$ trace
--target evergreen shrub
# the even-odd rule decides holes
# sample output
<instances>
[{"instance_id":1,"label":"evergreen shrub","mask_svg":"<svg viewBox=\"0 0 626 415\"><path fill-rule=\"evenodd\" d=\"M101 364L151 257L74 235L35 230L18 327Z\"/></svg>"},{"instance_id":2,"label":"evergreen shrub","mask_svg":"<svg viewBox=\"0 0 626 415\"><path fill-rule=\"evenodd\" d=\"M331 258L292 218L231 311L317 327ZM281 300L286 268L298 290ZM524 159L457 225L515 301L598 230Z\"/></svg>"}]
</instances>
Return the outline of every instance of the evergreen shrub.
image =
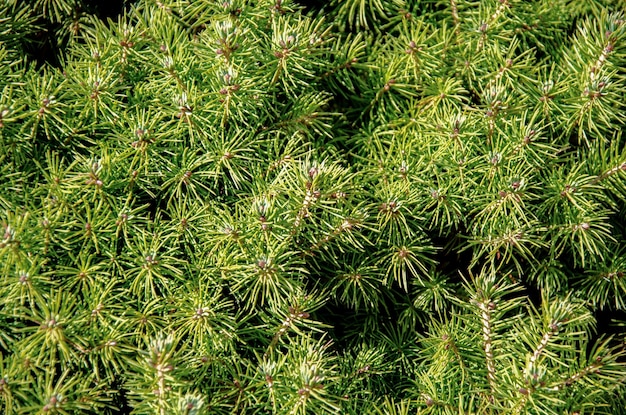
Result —
<instances>
[{"instance_id":1,"label":"evergreen shrub","mask_svg":"<svg viewBox=\"0 0 626 415\"><path fill-rule=\"evenodd\" d=\"M626 298L626 141L622 133L626 104L626 27L623 0L335 0L302 5L290 0L138 0L110 13L91 0L3 0L0 15L0 413L11 414L626 414L625 302Z\"/></svg>"}]
</instances>

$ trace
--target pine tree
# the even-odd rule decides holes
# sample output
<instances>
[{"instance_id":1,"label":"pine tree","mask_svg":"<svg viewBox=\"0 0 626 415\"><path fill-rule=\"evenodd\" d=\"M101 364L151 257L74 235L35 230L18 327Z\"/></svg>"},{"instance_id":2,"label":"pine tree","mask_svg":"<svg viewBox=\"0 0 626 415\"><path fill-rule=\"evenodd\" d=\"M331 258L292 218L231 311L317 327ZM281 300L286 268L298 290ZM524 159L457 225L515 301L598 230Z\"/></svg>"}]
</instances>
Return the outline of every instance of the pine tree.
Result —
<instances>
[{"instance_id":1,"label":"pine tree","mask_svg":"<svg viewBox=\"0 0 626 415\"><path fill-rule=\"evenodd\" d=\"M58 0L6 0L0 7L0 405L2 413L274 414L619 414L626 411L626 365L624 328L626 301L626 148L622 132L626 86L626 27L622 0L481 0L341 0L304 6L290 0L232 1L138 0L109 20L89 2Z\"/></svg>"}]
</instances>

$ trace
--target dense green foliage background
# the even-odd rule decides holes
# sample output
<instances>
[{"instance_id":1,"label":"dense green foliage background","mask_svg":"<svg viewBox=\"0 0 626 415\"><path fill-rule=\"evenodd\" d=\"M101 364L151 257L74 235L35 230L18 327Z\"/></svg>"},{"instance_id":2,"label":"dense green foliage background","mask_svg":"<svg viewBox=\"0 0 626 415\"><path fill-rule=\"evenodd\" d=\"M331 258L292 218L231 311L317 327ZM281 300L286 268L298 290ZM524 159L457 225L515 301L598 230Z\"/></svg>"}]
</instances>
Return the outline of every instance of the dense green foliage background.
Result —
<instances>
[{"instance_id":1,"label":"dense green foliage background","mask_svg":"<svg viewBox=\"0 0 626 415\"><path fill-rule=\"evenodd\" d=\"M0 405L1 413L266 414L621 414L626 412L624 310L626 306L626 149L622 130L626 97L626 28L623 2L563 0L337 0L300 5L291 1L138 0L111 12L94 2L74 0L4 0L0 6Z\"/></svg>"}]
</instances>

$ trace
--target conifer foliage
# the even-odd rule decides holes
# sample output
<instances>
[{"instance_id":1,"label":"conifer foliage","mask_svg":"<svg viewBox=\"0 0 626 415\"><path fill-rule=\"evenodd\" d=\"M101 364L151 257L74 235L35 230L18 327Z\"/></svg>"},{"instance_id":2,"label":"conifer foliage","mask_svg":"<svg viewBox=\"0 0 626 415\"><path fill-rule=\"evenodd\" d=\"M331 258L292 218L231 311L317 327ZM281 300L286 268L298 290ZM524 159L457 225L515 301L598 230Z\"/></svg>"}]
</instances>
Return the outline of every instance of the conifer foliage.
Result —
<instances>
[{"instance_id":1,"label":"conifer foliage","mask_svg":"<svg viewBox=\"0 0 626 415\"><path fill-rule=\"evenodd\" d=\"M90 2L77 0L5 0L0 9L0 412L8 414L588 414L626 413L626 142L622 132L626 107L626 18L622 0L336 0L305 6L290 0L137 0L110 20Z\"/></svg>"}]
</instances>

